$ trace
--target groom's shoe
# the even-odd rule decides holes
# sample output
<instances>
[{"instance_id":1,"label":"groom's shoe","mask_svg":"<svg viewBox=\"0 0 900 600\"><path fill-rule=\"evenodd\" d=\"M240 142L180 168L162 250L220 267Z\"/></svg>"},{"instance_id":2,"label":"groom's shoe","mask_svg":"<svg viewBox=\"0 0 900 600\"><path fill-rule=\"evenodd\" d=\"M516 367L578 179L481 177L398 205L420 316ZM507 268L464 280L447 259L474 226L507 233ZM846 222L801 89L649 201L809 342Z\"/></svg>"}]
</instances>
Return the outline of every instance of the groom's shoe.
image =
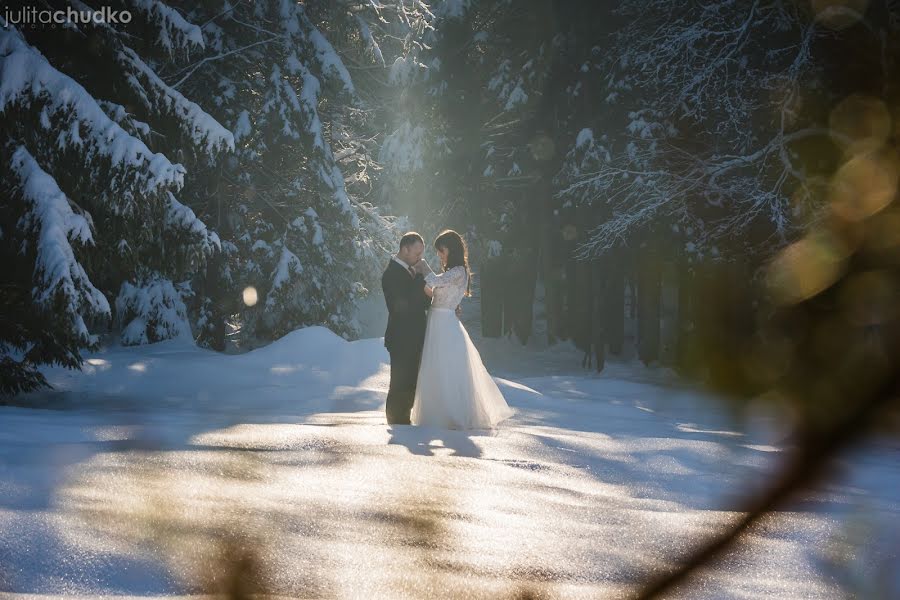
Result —
<instances>
[{"instance_id":1,"label":"groom's shoe","mask_svg":"<svg viewBox=\"0 0 900 600\"><path fill-rule=\"evenodd\" d=\"M410 419L408 415L404 418L402 415L390 414L386 414L386 420L388 425L410 425Z\"/></svg>"}]
</instances>

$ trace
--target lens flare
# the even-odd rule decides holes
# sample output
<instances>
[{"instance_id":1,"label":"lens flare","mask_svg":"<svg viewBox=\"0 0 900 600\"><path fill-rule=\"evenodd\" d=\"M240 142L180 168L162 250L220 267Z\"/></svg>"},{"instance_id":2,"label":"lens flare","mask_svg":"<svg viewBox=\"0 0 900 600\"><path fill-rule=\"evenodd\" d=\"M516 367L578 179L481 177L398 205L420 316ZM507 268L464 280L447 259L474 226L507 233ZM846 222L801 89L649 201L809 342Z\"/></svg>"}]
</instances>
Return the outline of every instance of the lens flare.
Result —
<instances>
[{"instance_id":1,"label":"lens flare","mask_svg":"<svg viewBox=\"0 0 900 600\"><path fill-rule=\"evenodd\" d=\"M828 288L839 279L843 272L848 251L841 241L832 236L816 235L807 237L789 246L778 255L769 269L767 282L776 300L785 305L795 304L812 297Z\"/></svg>"},{"instance_id":2,"label":"lens flare","mask_svg":"<svg viewBox=\"0 0 900 600\"><path fill-rule=\"evenodd\" d=\"M831 112L829 116L829 127L833 140L846 150L847 155L853 155L881 147L891 134L891 117L890 112L884 102L879 99L854 93L838 103Z\"/></svg>"},{"instance_id":3,"label":"lens flare","mask_svg":"<svg viewBox=\"0 0 900 600\"><path fill-rule=\"evenodd\" d=\"M258 297L257 290L251 286L247 286L243 291L243 301L247 307L251 307L255 305L258 301Z\"/></svg>"},{"instance_id":4,"label":"lens flare","mask_svg":"<svg viewBox=\"0 0 900 600\"><path fill-rule=\"evenodd\" d=\"M898 171L898 158L893 152L879 152L856 156L843 165L836 174L832 182L830 197L833 212L842 219L853 222L862 220L875 214L886 208L892 201L897 191Z\"/></svg>"},{"instance_id":5,"label":"lens flare","mask_svg":"<svg viewBox=\"0 0 900 600\"><path fill-rule=\"evenodd\" d=\"M533 138L529 143L529 145L532 155L535 160L542 161L550 160L555 155L555 143L548 135L541 133Z\"/></svg>"},{"instance_id":6,"label":"lens flare","mask_svg":"<svg viewBox=\"0 0 900 600\"><path fill-rule=\"evenodd\" d=\"M849 27L863 19L868 5L868 0L812 0L811 4L817 21L834 30L840 30Z\"/></svg>"}]
</instances>

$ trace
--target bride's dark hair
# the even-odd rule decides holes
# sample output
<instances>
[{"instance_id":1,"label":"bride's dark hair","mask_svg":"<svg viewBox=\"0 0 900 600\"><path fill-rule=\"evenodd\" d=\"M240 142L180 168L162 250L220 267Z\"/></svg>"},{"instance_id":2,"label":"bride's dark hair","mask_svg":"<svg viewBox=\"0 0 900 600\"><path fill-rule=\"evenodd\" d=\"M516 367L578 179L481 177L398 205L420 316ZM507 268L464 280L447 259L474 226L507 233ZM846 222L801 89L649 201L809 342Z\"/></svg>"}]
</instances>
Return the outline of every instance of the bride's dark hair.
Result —
<instances>
[{"instance_id":1,"label":"bride's dark hair","mask_svg":"<svg viewBox=\"0 0 900 600\"><path fill-rule=\"evenodd\" d=\"M466 272L467 280L466 296L470 296L470 272L468 262L467 248L464 240L460 234L453 230L448 229L441 232L436 239L434 243L434 249L446 249L448 252L448 256L444 271L446 271L457 266L463 266Z\"/></svg>"}]
</instances>

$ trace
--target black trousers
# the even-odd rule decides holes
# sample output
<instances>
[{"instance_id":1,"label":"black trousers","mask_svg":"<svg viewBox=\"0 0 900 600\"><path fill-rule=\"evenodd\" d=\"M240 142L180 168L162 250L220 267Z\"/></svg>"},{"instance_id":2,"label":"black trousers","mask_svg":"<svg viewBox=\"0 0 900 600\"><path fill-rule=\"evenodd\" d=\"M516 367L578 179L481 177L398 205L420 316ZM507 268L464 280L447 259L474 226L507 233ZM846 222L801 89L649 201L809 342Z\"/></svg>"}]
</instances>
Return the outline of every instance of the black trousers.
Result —
<instances>
[{"instance_id":1,"label":"black trousers","mask_svg":"<svg viewBox=\"0 0 900 600\"><path fill-rule=\"evenodd\" d=\"M421 354L421 347L410 348L403 348L389 351L391 359L391 372L389 388L386 401L386 416L388 424L410 424L410 414L413 406Z\"/></svg>"}]
</instances>

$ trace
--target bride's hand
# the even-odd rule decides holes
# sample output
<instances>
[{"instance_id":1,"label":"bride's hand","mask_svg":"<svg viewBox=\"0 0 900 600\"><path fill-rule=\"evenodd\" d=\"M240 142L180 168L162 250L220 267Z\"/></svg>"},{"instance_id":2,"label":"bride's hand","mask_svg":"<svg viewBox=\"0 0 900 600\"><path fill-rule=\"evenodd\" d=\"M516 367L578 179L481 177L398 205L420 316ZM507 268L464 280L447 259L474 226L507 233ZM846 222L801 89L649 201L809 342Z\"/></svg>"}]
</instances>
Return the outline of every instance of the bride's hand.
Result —
<instances>
[{"instance_id":1,"label":"bride's hand","mask_svg":"<svg viewBox=\"0 0 900 600\"><path fill-rule=\"evenodd\" d=\"M423 275L433 272L425 259L423 258L414 265L414 269L419 273Z\"/></svg>"}]
</instances>

